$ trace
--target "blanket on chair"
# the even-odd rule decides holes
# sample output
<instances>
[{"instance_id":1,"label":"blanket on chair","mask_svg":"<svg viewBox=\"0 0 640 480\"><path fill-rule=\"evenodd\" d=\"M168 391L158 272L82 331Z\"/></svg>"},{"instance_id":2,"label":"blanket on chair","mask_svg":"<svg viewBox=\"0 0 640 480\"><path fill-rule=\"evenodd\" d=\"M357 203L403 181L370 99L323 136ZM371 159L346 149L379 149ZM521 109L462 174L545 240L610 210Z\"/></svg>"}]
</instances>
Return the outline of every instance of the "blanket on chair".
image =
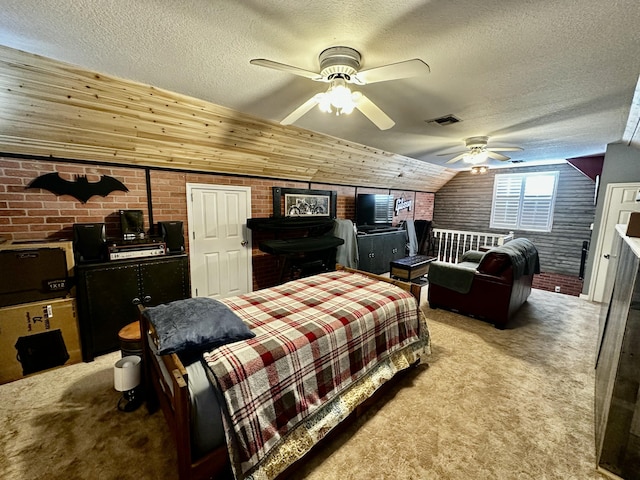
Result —
<instances>
[{"instance_id":1,"label":"blanket on chair","mask_svg":"<svg viewBox=\"0 0 640 480\"><path fill-rule=\"evenodd\" d=\"M311 447L315 441L309 436L309 429L317 429L316 437L326 434L318 425L313 414L329 404L335 418L338 407L330 402L385 362L405 364L393 356L412 348L411 353L428 350L428 332L425 325L421 328L416 300L408 293L390 284L348 272L330 272L286 283L276 287L221 300L243 319L257 336L252 339L226 345L203 355L213 379L217 384L227 410L223 415L228 446L236 478L272 478L299 456ZM291 436L296 437L295 448L280 448ZM269 458L271 449L279 451L276 456L288 458ZM303 424L306 429L301 433L295 429Z\"/></svg>"},{"instance_id":2,"label":"blanket on chair","mask_svg":"<svg viewBox=\"0 0 640 480\"><path fill-rule=\"evenodd\" d=\"M538 252L534 244L529 240L525 238L517 238L499 247L490 250L486 254L496 253L505 254L510 258L513 271L514 278L517 279L524 275L540 274L540 266Z\"/></svg>"},{"instance_id":3,"label":"blanket on chair","mask_svg":"<svg viewBox=\"0 0 640 480\"><path fill-rule=\"evenodd\" d=\"M436 261L431 264L428 275L429 283L441 286L460 293L465 294L469 292L471 288L478 264L474 262L461 262L456 264L438 261Z\"/></svg>"}]
</instances>

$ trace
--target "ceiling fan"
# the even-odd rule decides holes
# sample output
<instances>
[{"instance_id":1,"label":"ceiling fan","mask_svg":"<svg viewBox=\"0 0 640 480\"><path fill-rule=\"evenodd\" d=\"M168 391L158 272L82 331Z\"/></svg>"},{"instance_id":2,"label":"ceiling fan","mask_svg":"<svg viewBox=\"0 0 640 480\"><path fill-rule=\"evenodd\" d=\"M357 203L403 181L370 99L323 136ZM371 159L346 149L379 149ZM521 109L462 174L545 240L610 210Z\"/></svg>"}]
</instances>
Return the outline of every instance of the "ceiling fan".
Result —
<instances>
[{"instance_id":1,"label":"ceiling fan","mask_svg":"<svg viewBox=\"0 0 640 480\"><path fill-rule=\"evenodd\" d=\"M454 163L460 160L473 164L478 164L483 162L490 158L501 161L505 161L510 159L510 157L496 152L509 151L523 151L522 147L487 147L489 137L485 136L476 136L465 139L465 145L467 150L459 152L437 154L440 156L457 155L445 163L449 164Z\"/></svg>"},{"instance_id":2,"label":"ceiling fan","mask_svg":"<svg viewBox=\"0 0 640 480\"><path fill-rule=\"evenodd\" d=\"M323 112L334 112L338 115L351 113L355 107L359 110L382 131L390 128L396 123L360 91L352 92L348 84L362 85L417 76L429 73L431 68L419 58L360 71L361 54L353 48L342 46L334 46L326 49L319 54L320 69L319 73L265 59L250 59L251 64L283 71L307 78L320 82L330 83L329 89L325 92L316 94L304 103L279 123L286 125L293 123L317 105Z\"/></svg>"}]
</instances>

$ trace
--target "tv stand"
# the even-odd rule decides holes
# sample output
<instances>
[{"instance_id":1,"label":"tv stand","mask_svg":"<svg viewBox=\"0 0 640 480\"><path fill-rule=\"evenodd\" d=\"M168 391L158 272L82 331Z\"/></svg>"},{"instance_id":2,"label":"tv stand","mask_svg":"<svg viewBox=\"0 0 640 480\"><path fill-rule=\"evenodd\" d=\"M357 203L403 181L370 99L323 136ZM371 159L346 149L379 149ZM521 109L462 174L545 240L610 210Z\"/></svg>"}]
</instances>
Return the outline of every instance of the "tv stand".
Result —
<instances>
[{"instance_id":1,"label":"tv stand","mask_svg":"<svg viewBox=\"0 0 640 480\"><path fill-rule=\"evenodd\" d=\"M384 231L376 230L371 230L364 233L359 232L357 239L359 258L358 269L377 274L385 273L390 271L390 265L392 261L406 257L407 234L405 230L391 227L387 227Z\"/></svg>"}]
</instances>

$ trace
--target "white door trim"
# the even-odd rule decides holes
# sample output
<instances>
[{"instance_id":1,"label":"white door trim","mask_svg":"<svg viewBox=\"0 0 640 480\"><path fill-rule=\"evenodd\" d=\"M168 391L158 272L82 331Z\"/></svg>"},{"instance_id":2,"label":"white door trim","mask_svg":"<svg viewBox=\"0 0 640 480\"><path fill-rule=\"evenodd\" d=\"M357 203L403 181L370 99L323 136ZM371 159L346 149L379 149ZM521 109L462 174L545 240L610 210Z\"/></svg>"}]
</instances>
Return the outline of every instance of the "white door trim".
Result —
<instances>
[{"instance_id":1,"label":"white door trim","mask_svg":"<svg viewBox=\"0 0 640 480\"><path fill-rule=\"evenodd\" d=\"M596 239L596 246L594 259L591 272L591 276L588 293L588 297L590 301L594 301L595 290L598 274L603 253L605 232L608 221L608 217L611 206L612 196L614 188L635 188L639 185L638 182L631 182L629 183L611 183L607 184L599 226Z\"/></svg>"},{"instance_id":2,"label":"white door trim","mask_svg":"<svg viewBox=\"0 0 640 480\"><path fill-rule=\"evenodd\" d=\"M251 200L251 187L227 185L208 184L192 183L186 183L186 189L187 211L188 228L189 252L190 272L194 272L194 267L193 263L197 260L192 253L192 244L194 239L192 201L192 196L193 190L226 191L244 191L246 194L247 208L249 215L252 211ZM248 292L253 289L252 274L252 249L251 236L248 231L246 224L242 225L243 235L248 243L246 246L249 252L247 266ZM193 278L190 278L191 284L193 287ZM194 296L194 290L192 287L192 296Z\"/></svg>"}]
</instances>

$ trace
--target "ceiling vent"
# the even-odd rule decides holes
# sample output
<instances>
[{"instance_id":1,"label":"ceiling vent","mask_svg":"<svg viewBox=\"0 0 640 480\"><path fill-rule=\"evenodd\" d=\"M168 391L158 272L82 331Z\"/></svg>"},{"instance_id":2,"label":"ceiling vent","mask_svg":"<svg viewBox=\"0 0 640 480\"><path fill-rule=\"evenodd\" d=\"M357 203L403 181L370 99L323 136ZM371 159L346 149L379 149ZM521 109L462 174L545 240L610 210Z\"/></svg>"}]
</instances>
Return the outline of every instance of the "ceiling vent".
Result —
<instances>
[{"instance_id":1,"label":"ceiling vent","mask_svg":"<svg viewBox=\"0 0 640 480\"><path fill-rule=\"evenodd\" d=\"M444 116L431 120L427 120L426 123L433 124L442 125L440 126L445 126L457 123L462 121L453 115L446 115Z\"/></svg>"}]
</instances>

